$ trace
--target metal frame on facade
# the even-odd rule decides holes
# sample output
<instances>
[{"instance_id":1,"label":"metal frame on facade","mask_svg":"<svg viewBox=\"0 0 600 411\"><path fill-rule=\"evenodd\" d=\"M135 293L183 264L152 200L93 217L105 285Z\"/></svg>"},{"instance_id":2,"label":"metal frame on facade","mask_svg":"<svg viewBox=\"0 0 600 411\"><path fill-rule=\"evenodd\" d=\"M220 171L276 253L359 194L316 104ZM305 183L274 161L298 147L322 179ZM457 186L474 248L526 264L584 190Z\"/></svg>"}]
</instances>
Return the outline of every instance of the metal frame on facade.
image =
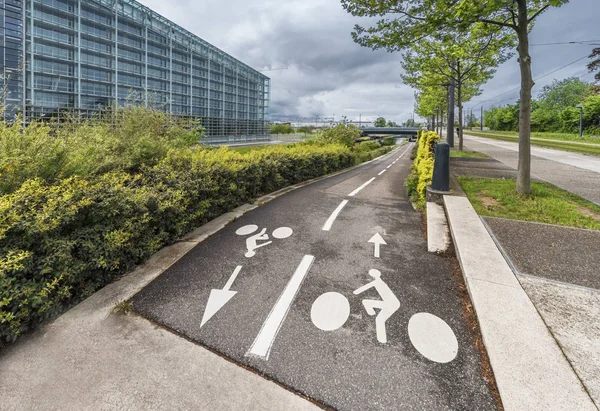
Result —
<instances>
[{"instance_id":1,"label":"metal frame on facade","mask_svg":"<svg viewBox=\"0 0 600 411\"><path fill-rule=\"evenodd\" d=\"M157 107L179 117L198 119L212 142L228 142L254 140L268 138L267 116L270 97L270 79L264 75L137 2L132 0L24 0L23 5L23 38L24 72L26 79L23 83L23 106L26 120L56 116L68 110L87 115L117 105L136 104Z\"/></svg>"}]
</instances>

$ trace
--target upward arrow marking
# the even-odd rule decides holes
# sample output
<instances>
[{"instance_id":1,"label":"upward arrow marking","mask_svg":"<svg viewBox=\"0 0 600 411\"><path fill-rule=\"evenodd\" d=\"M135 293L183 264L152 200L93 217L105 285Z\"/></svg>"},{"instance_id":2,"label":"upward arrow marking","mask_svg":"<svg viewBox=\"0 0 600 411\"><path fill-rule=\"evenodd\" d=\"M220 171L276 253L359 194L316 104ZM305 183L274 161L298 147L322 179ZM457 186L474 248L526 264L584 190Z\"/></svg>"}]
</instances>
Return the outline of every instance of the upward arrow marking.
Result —
<instances>
[{"instance_id":1,"label":"upward arrow marking","mask_svg":"<svg viewBox=\"0 0 600 411\"><path fill-rule=\"evenodd\" d=\"M384 240L379 233L377 233L369 240L367 241L370 243L374 243L374 255L375 259L380 257L380 245L387 245L387 244Z\"/></svg>"},{"instance_id":2,"label":"upward arrow marking","mask_svg":"<svg viewBox=\"0 0 600 411\"><path fill-rule=\"evenodd\" d=\"M243 266L237 266L227 282L223 289L212 289L202 318L200 328L229 301L238 292L229 290Z\"/></svg>"}]
</instances>

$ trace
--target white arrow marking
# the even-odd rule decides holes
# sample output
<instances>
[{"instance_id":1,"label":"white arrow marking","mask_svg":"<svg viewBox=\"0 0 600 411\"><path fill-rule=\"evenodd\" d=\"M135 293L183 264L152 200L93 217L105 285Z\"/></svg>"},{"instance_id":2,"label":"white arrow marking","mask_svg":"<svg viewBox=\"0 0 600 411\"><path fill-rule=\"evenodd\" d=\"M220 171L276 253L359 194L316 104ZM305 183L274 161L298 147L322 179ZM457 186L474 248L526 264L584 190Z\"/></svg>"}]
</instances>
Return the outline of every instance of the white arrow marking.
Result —
<instances>
[{"instance_id":1,"label":"white arrow marking","mask_svg":"<svg viewBox=\"0 0 600 411\"><path fill-rule=\"evenodd\" d=\"M212 289L202 318L200 328L225 305L237 292L229 290L243 266L237 266L225 285L223 289Z\"/></svg>"},{"instance_id":2,"label":"white arrow marking","mask_svg":"<svg viewBox=\"0 0 600 411\"><path fill-rule=\"evenodd\" d=\"M379 259L380 255L380 244L387 245L387 244L384 240L379 233L377 233L369 240L367 241L370 243L374 243L374 257Z\"/></svg>"}]
</instances>

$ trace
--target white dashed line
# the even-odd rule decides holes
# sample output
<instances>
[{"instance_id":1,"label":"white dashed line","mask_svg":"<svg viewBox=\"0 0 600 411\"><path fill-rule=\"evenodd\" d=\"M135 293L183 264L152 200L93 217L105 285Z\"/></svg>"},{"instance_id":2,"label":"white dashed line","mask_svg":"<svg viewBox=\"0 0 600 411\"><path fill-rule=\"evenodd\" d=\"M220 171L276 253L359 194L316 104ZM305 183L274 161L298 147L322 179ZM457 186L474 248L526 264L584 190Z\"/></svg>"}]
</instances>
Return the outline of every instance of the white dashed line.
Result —
<instances>
[{"instance_id":1,"label":"white dashed line","mask_svg":"<svg viewBox=\"0 0 600 411\"><path fill-rule=\"evenodd\" d=\"M378 174L379 176L386 172L388 170L386 169L385 169L379 173Z\"/></svg>"},{"instance_id":2,"label":"white dashed line","mask_svg":"<svg viewBox=\"0 0 600 411\"><path fill-rule=\"evenodd\" d=\"M375 180L375 177L373 177L365 183L349 194L348 196L352 197L356 195L359 192L373 181Z\"/></svg>"},{"instance_id":3,"label":"white dashed line","mask_svg":"<svg viewBox=\"0 0 600 411\"><path fill-rule=\"evenodd\" d=\"M386 169L388 169L393 165L391 164L387 166Z\"/></svg>"},{"instance_id":4,"label":"white dashed line","mask_svg":"<svg viewBox=\"0 0 600 411\"><path fill-rule=\"evenodd\" d=\"M343 200L340 204L333 212L328 219L322 229L324 231L330 231L331 228L333 223L339 214L348 202L348 200Z\"/></svg>"}]
</instances>

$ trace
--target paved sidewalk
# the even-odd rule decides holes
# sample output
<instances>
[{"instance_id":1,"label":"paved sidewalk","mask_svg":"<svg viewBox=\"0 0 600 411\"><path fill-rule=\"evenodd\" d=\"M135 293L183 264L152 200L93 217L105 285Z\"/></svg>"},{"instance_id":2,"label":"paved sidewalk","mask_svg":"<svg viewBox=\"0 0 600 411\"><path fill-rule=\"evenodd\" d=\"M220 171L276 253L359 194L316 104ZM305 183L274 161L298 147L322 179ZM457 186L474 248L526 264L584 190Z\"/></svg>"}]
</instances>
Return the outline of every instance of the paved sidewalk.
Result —
<instances>
[{"instance_id":1,"label":"paved sidewalk","mask_svg":"<svg viewBox=\"0 0 600 411\"><path fill-rule=\"evenodd\" d=\"M590 156L570 152L531 146L532 157L531 166L532 177L548 182L569 191L597 204L600 204L600 157ZM518 145L514 143L465 135L465 146L473 150L481 152L499 161L516 170L518 165Z\"/></svg>"},{"instance_id":2,"label":"paved sidewalk","mask_svg":"<svg viewBox=\"0 0 600 411\"><path fill-rule=\"evenodd\" d=\"M186 240L163 249L143 265L122 279L107 286L41 329L0 353L0 407L1 411L24 410L195 410L317 410L316 406L282 387L247 370L134 314L126 315L111 313L115 303L129 298L207 236L228 222L242 215L244 209L224 215L190 234Z\"/></svg>"},{"instance_id":3,"label":"paved sidewalk","mask_svg":"<svg viewBox=\"0 0 600 411\"><path fill-rule=\"evenodd\" d=\"M600 264L600 231L590 230L500 218L482 217L488 230L501 250L504 257L555 339L595 404L600 407L600 316L600 279L597 268ZM457 195L464 195L454 177L461 176L499 178L515 178L515 170L495 159L461 158L451 158L451 168L453 179L453 188Z\"/></svg>"}]
</instances>

